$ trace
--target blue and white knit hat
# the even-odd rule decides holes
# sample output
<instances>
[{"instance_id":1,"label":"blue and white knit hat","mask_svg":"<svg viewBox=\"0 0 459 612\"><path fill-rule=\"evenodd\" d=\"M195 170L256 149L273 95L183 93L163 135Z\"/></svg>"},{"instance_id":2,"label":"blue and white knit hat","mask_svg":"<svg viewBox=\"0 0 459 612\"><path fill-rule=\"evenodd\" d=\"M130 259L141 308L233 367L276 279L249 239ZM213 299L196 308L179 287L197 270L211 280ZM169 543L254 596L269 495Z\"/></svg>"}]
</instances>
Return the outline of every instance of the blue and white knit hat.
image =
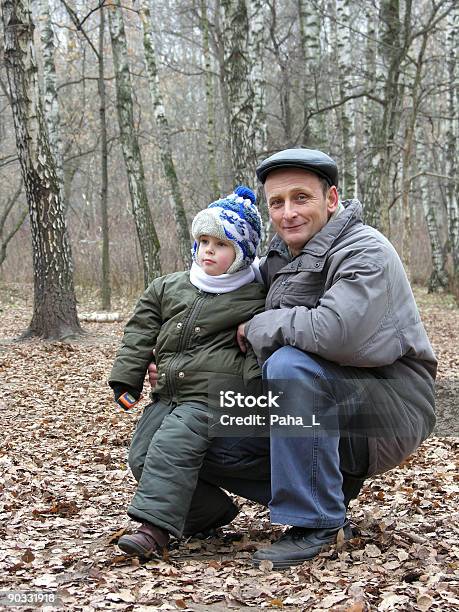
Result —
<instances>
[{"instance_id":1,"label":"blue and white knit hat","mask_svg":"<svg viewBox=\"0 0 459 612\"><path fill-rule=\"evenodd\" d=\"M261 236L261 217L255 204L256 196L250 189L244 186L237 186L231 194L210 204L208 208L198 213L192 223L191 233L195 240L192 250L192 258L196 261L199 236L207 235L222 239L232 241L237 256L226 273L233 273L250 266L255 258L257 249Z\"/></svg>"}]
</instances>

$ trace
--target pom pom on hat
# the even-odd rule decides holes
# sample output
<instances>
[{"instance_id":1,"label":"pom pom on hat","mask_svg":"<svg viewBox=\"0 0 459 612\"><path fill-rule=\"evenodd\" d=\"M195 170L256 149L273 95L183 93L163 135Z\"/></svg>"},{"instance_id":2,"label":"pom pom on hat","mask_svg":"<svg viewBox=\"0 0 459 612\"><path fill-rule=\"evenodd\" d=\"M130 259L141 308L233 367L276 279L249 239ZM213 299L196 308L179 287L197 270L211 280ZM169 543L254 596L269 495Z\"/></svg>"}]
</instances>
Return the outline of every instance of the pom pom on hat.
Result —
<instances>
[{"instance_id":1,"label":"pom pom on hat","mask_svg":"<svg viewBox=\"0 0 459 612\"><path fill-rule=\"evenodd\" d=\"M252 203L254 205L256 201L256 197L253 191L249 188L245 186L241 185L239 185L234 189L234 193L239 196L245 199L249 199Z\"/></svg>"},{"instance_id":2,"label":"pom pom on hat","mask_svg":"<svg viewBox=\"0 0 459 612\"><path fill-rule=\"evenodd\" d=\"M195 240L192 251L195 262L198 248L198 241L200 236L207 235L222 239L232 241L236 254L235 260L226 273L233 273L250 266L255 258L257 249L261 236L261 218L255 203L256 197L253 191L247 187L240 185L235 188L233 193L210 204L208 208L198 213L193 221L191 231Z\"/></svg>"}]
</instances>

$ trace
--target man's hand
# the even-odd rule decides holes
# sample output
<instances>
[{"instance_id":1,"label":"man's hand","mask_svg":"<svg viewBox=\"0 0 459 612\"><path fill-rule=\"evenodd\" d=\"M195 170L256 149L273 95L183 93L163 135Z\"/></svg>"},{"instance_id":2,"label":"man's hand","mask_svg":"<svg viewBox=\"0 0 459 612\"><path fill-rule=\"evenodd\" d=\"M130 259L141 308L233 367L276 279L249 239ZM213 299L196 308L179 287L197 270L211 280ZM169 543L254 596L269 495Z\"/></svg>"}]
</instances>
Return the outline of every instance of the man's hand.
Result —
<instances>
[{"instance_id":1,"label":"man's hand","mask_svg":"<svg viewBox=\"0 0 459 612\"><path fill-rule=\"evenodd\" d=\"M240 324L239 325L237 329L237 342L241 351L246 354L248 343L245 334L245 325L249 322L247 321Z\"/></svg>"},{"instance_id":2,"label":"man's hand","mask_svg":"<svg viewBox=\"0 0 459 612\"><path fill-rule=\"evenodd\" d=\"M158 373L156 363L152 362L151 362L148 367L148 376L150 384L152 388L152 390L154 390L158 382Z\"/></svg>"}]
</instances>

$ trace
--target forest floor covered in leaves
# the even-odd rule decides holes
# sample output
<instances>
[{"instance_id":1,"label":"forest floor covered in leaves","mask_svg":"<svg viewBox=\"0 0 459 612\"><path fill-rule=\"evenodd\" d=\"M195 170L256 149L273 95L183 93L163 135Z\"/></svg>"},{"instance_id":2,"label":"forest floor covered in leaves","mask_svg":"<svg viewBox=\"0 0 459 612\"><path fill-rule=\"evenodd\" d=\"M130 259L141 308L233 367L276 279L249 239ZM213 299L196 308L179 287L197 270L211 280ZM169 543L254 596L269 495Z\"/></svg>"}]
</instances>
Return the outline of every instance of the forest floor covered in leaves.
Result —
<instances>
[{"instance_id":1,"label":"forest floor covered in leaves","mask_svg":"<svg viewBox=\"0 0 459 612\"><path fill-rule=\"evenodd\" d=\"M245 608L361 612L365 610L459 610L459 479L458 460L459 438L448 435L458 423L453 413L458 402L459 358L459 311L449 296L430 296L422 289L415 290L422 316L440 361L440 379L444 384L441 409L442 436L433 436L399 468L368 481L358 500L352 502L350 515L356 536L348 543L324 552L313 561L286 571L272 571L268 565L256 570L250 563L252 552L280 535L280 526L270 527L267 510L239 498L241 513L217 539L184 541L172 549L168 558L143 565L122 555L115 545L117 538L132 525L124 512L135 488L127 463L128 443L139 414L129 415L115 409L106 380L125 323L135 301L115 300L115 307L127 317L119 323L84 323L88 334L78 343L12 342L27 327L31 314L31 300L23 297L27 287L0 287L0 377L2 384L0 407L2 438L0 449L0 591L58 591L64 610L221 610ZM94 299L80 297L82 311L96 310Z\"/></svg>"}]
</instances>

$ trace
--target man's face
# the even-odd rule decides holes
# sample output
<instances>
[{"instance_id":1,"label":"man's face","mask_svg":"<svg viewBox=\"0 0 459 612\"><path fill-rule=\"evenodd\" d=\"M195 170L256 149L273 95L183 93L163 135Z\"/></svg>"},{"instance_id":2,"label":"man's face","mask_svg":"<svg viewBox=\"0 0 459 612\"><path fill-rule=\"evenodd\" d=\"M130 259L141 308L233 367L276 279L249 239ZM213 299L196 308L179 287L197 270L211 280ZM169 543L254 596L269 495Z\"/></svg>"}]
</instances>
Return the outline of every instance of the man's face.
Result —
<instances>
[{"instance_id":1,"label":"man's face","mask_svg":"<svg viewBox=\"0 0 459 612\"><path fill-rule=\"evenodd\" d=\"M332 213L336 210L338 203L338 196L336 187L330 187L324 196L322 184L317 175L301 169L291 168L282 168L270 172L265 183L265 192L271 219L275 230L288 246L293 255L298 255L309 240L324 227Z\"/></svg>"}]
</instances>

